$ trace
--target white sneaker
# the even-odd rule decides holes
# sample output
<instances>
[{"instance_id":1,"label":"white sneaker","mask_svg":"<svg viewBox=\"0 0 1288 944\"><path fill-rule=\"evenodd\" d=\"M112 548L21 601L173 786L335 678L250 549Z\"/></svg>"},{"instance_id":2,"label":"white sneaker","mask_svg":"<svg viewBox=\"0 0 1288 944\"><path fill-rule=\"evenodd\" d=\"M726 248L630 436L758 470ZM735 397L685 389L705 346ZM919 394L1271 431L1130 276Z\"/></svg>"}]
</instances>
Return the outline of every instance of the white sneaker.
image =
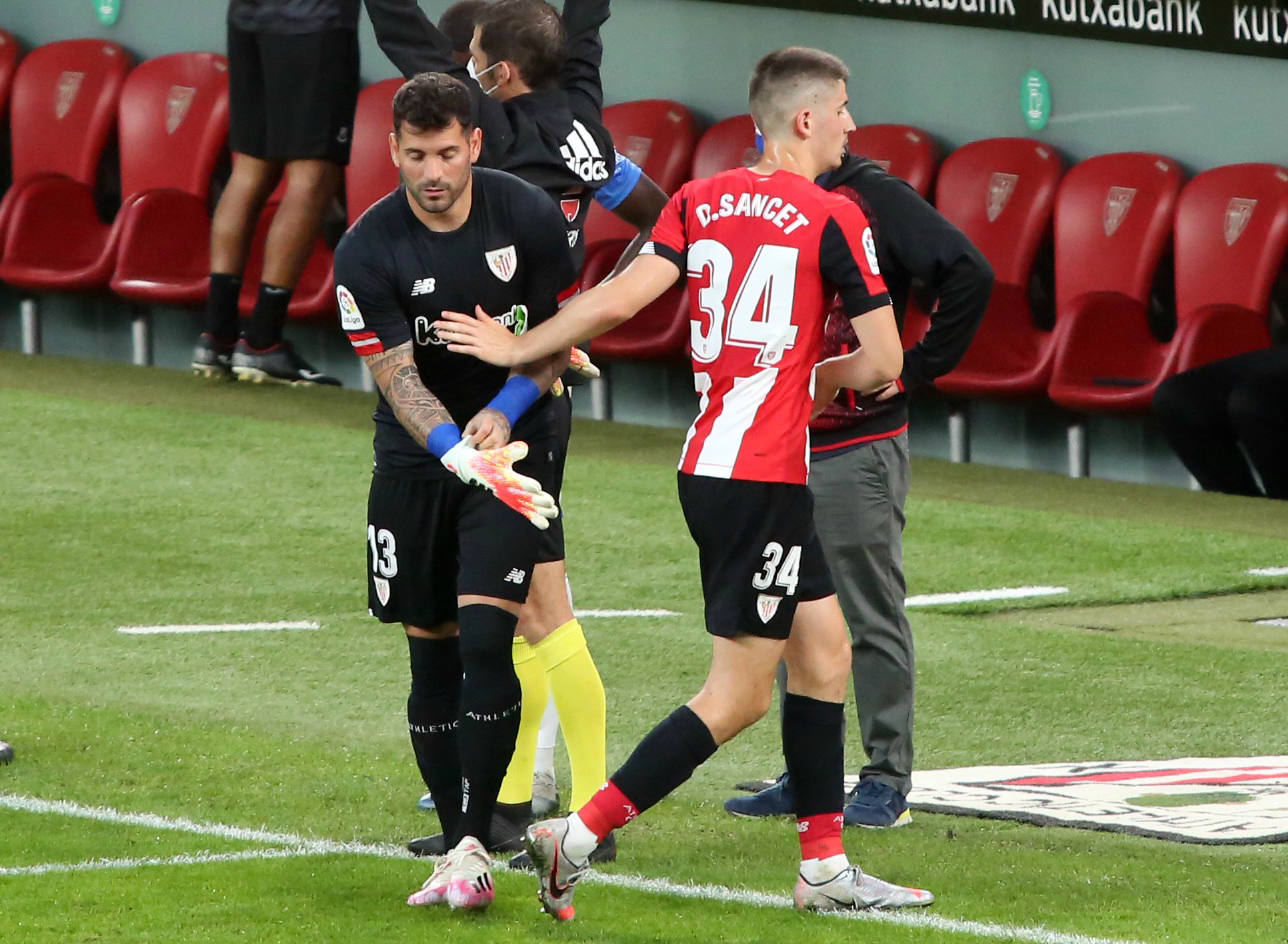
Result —
<instances>
[{"instance_id":1,"label":"white sneaker","mask_svg":"<svg viewBox=\"0 0 1288 944\"><path fill-rule=\"evenodd\" d=\"M798 875L794 896L795 907L800 910L830 911L834 910L887 909L930 905L934 900L934 895L926 890L895 885L863 872L858 866L851 865L825 881L813 884L802 875Z\"/></svg>"},{"instance_id":2,"label":"white sneaker","mask_svg":"<svg viewBox=\"0 0 1288 944\"><path fill-rule=\"evenodd\" d=\"M407 904L413 906L420 906L440 904L446 901L448 883L457 858L457 849L452 849L440 858L431 876L425 881L420 889L410 895L407 900Z\"/></svg>"},{"instance_id":3,"label":"white sneaker","mask_svg":"<svg viewBox=\"0 0 1288 944\"><path fill-rule=\"evenodd\" d=\"M533 818L537 820L551 816L558 808L560 799L555 778L553 771L539 770L534 773L532 791L532 810Z\"/></svg>"},{"instance_id":4,"label":"white sneaker","mask_svg":"<svg viewBox=\"0 0 1288 944\"><path fill-rule=\"evenodd\" d=\"M495 890L491 874L492 860L482 843L473 837L465 836L451 852L455 857L455 863L448 878L445 898L451 909L485 910L495 898Z\"/></svg>"}]
</instances>

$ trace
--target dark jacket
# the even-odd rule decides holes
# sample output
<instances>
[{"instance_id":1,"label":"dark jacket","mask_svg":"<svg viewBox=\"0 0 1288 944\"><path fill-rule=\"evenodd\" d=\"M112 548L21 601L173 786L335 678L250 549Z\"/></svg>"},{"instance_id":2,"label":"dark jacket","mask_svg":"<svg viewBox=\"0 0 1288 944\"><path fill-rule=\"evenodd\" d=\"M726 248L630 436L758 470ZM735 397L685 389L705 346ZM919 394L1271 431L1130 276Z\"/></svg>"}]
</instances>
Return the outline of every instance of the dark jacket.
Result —
<instances>
[{"instance_id":1,"label":"dark jacket","mask_svg":"<svg viewBox=\"0 0 1288 944\"><path fill-rule=\"evenodd\" d=\"M903 392L927 385L959 364L986 309L993 282L992 267L968 239L904 182L868 159L852 155L820 183L829 190L846 195L862 207L873 231L879 266L891 296L897 320L901 329L909 299L914 293L931 309L929 331L921 342L905 353L900 385ZM811 445L816 457L832 453L875 439L888 438L905 430L908 420L907 391L881 402L843 390L835 401L811 423ZM854 350L859 345L851 324L837 305L833 305L828 316L824 354L825 358Z\"/></svg>"}]
</instances>

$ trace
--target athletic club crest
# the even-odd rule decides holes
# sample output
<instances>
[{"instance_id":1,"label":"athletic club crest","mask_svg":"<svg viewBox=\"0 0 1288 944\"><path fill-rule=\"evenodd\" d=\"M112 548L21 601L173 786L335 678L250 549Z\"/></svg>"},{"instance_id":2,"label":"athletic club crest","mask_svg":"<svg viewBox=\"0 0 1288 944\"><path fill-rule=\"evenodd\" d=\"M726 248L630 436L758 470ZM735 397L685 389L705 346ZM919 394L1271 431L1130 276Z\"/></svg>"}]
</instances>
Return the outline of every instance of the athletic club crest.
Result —
<instances>
[{"instance_id":1,"label":"athletic club crest","mask_svg":"<svg viewBox=\"0 0 1288 944\"><path fill-rule=\"evenodd\" d=\"M1224 220L1224 236L1227 246L1232 246L1244 232L1257 204L1255 199L1235 197L1231 199L1227 207Z\"/></svg>"},{"instance_id":2,"label":"athletic club crest","mask_svg":"<svg viewBox=\"0 0 1288 944\"><path fill-rule=\"evenodd\" d=\"M390 585L387 579L379 577L373 577L373 581L377 596L382 606L387 605L390 598Z\"/></svg>"},{"instance_id":3,"label":"athletic club crest","mask_svg":"<svg viewBox=\"0 0 1288 944\"><path fill-rule=\"evenodd\" d=\"M994 172L991 176L987 196L987 217L989 222L994 222L1000 215L1012 196L1018 180L1018 175L1000 172Z\"/></svg>"},{"instance_id":4,"label":"athletic club crest","mask_svg":"<svg viewBox=\"0 0 1288 944\"><path fill-rule=\"evenodd\" d=\"M490 269L496 277L505 282L509 282L517 270L517 254L514 244L499 249L485 252L485 258Z\"/></svg>"},{"instance_id":5,"label":"athletic club crest","mask_svg":"<svg viewBox=\"0 0 1288 944\"><path fill-rule=\"evenodd\" d=\"M61 120L68 114L77 96L85 78L85 73L69 70L61 72L56 90L55 113L57 119Z\"/></svg>"},{"instance_id":6,"label":"athletic club crest","mask_svg":"<svg viewBox=\"0 0 1288 944\"><path fill-rule=\"evenodd\" d=\"M195 95L196 88L174 85L169 90L166 103L166 128L168 134L173 134L183 122L189 110Z\"/></svg>"},{"instance_id":7,"label":"athletic club crest","mask_svg":"<svg viewBox=\"0 0 1288 944\"><path fill-rule=\"evenodd\" d=\"M581 204L580 200L575 198L565 198L560 200L560 208L566 220L570 224L575 222L580 212Z\"/></svg>"},{"instance_id":8,"label":"athletic club crest","mask_svg":"<svg viewBox=\"0 0 1288 944\"><path fill-rule=\"evenodd\" d=\"M772 596L764 594L758 594L757 599L757 613L763 624L768 624L775 615L782 599L781 597Z\"/></svg>"},{"instance_id":9,"label":"athletic club crest","mask_svg":"<svg viewBox=\"0 0 1288 944\"><path fill-rule=\"evenodd\" d=\"M1120 226L1128 213L1137 192L1135 188L1114 186L1109 188L1103 211L1103 226L1106 237L1112 236Z\"/></svg>"}]
</instances>

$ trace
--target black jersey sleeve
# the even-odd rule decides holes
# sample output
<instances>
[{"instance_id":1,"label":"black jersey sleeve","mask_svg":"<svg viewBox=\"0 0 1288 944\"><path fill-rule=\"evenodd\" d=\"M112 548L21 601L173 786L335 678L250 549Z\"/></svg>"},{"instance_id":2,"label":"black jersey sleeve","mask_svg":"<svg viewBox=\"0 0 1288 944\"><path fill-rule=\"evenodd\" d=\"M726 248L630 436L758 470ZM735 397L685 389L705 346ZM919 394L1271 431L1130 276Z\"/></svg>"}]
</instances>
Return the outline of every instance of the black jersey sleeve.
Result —
<instances>
[{"instance_id":1,"label":"black jersey sleeve","mask_svg":"<svg viewBox=\"0 0 1288 944\"><path fill-rule=\"evenodd\" d=\"M874 237L866 218L856 204L847 201L831 208L832 212L824 225L819 246L819 267L824 280L837 290L847 316L853 318L892 302L879 272Z\"/></svg>"},{"instance_id":2,"label":"black jersey sleeve","mask_svg":"<svg viewBox=\"0 0 1288 944\"><path fill-rule=\"evenodd\" d=\"M569 94L570 106L579 114L589 114L596 118L602 113L603 95L601 73L603 47L600 31L610 14L610 0L566 0L562 15L567 37L567 54L559 85Z\"/></svg>"},{"instance_id":3,"label":"black jersey sleeve","mask_svg":"<svg viewBox=\"0 0 1288 944\"><path fill-rule=\"evenodd\" d=\"M871 209L880 233L879 240L907 271L924 285L937 303L930 315L930 328L923 340L905 355L902 380L906 388L923 386L953 369L964 355L985 312L993 285L992 267L966 236L916 193L909 185L874 166L857 178L857 189Z\"/></svg>"},{"instance_id":4,"label":"black jersey sleeve","mask_svg":"<svg viewBox=\"0 0 1288 944\"><path fill-rule=\"evenodd\" d=\"M468 72L453 60L450 41L425 14L415 0L364 0L380 48L406 79L420 72L439 72L458 73L457 77L468 81Z\"/></svg>"},{"instance_id":5,"label":"black jersey sleeve","mask_svg":"<svg viewBox=\"0 0 1288 944\"><path fill-rule=\"evenodd\" d=\"M399 288L396 275L385 261L394 255L380 245L372 228L358 226L345 235L337 247L334 258L334 277L341 325L359 357L379 354L411 340L411 331L407 317L399 302Z\"/></svg>"},{"instance_id":6,"label":"black jersey sleeve","mask_svg":"<svg viewBox=\"0 0 1288 944\"><path fill-rule=\"evenodd\" d=\"M515 207L521 224L521 244L519 248L527 273L525 300L530 312L530 324L537 324L552 316L557 309L559 295L572 284L577 276L567 241L564 215L545 194L535 187L527 188L527 198Z\"/></svg>"}]
</instances>

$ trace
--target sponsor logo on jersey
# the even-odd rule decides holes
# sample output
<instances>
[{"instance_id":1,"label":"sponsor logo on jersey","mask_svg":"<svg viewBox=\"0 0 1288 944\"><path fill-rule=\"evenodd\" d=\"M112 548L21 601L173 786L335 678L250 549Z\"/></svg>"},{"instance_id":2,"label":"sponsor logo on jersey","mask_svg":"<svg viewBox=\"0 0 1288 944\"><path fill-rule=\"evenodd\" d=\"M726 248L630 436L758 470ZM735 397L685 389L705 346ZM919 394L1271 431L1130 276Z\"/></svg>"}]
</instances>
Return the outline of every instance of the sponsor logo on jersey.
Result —
<instances>
[{"instance_id":1,"label":"sponsor logo on jersey","mask_svg":"<svg viewBox=\"0 0 1288 944\"><path fill-rule=\"evenodd\" d=\"M167 96L165 125L168 134L173 134L182 123L187 115L197 90L193 87L175 85L170 88Z\"/></svg>"},{"instance_id":2,"label":"sponsor logo on jersey","mask_svg":"<svg viewBox=\"0 0 1288 944\"><path fill-rule=\"evenodd\" d=\"M390 585L388 580L378 576L373 578L373 583L376 591L376 595L382 606L387 605L390 598Z\"/></svg>"},{"instance_id":3,"label":"sponsor logo on jersey","mask_svg":"<svg viewBox=\"0 0 1288 944\"><path fill-rule=\"evenodd\" d=\"M567 231L567 239L569 247L573 249L577 243L580 235L580 231L574 229Z\"/></svg>"},{"instance_id":4,"label":"sponsor logo on jersey","mask_svg":"<svg viewBox=\"0 0 1288 944\"><path fill-rule=\"evenodd\" d=\"M1112 236L1118 229L1128 213L1137 192L1135 188L1114 186L1109 188L1103 211L1103 226L1106 237Z\"/></svg>"},{"instance_id":5,"label":"sponsor logo on jersey","mask_svg":"<svg viewBox=\"0 0 1288 944\"><path fill-rule=\"evenodd\" d=\"M56 90L55 107L56 118L61 120L68 114L77 96L85 78L85 73L71 70L65 70L60 75Z\"/></svg>"},{"instance_id":6,"label":"sponsor logo on jersey","mask_svg":"<svg viewBox=\"0 0 1288 944\"><path fill-rule=\"evenodd\" d=\"M521 585L526 575L526 571L516 568L512 568L504 579L504 582L512 583L517 585Z\"/></svg>"},{"instance_id":7,"label":"sponsor logo on jersey","mask_svg":"<svg viewBox=\"0 0 1288 944\"><path fill-rule=\"evenodd\" d=\"M1106 830L1188 842L1234 844L1288 841L1288 756L1189 758L1160 761L1116 761L976 767L916 772L909 803L917 809L1020 820L1042 825L1059 825Z\"/></svg>"},{"instance_id":8,"label":"sponsor logo on jersey","mask_svg":"<svg viewBox=\"0 0 1288 944\"><path fill-rule=\"evenodd\" d=\"M560 208L568 223L574 223L579 215L581 207L581 201L577 198L562 198L560 201Z\"/></svg>"},{"instance_id":9,"label":"sponsor logo on jersey","mask_svg":"<svg viewBox=\"0 0 1288 944\"><path fill-rule=\"evenodd\" d=\"M432 345L447 345L446 341L441 338L434 327L431 318L424 316L416 316L413 321L413 338L416 344L423 346Z\"/></svg>"},{"instance_id":10,"label":"sponsor logo on jersey","mask_svg":"<svg viewBox=\"0 0 1288 944\"><path fill-rule=\"evenodd\" d=\"M1255 199L1235 197L1231 199L1227 207L1224 222L1224 236L1227 246L1232 246L1242 234L1251 218L1257 204Z\"/></svg>"},{"instance_id":11,"label":"sponsor logo on jersey","mask_svg":"<svg viewBox=\"0 0 1288 944\"><path fill-rule=\"evenodd\" d=\"M490 269L496 277L505 282L509 282L517 270L517 254L514 244L498 249L485 252L485 258Z\"/></svg>"},{"instance_id":12,"label":"sponsor logo on jersey","mask_svg":"<svg viewBox=\"0 0 1288 944\"><path fill-rule=\"evenodd\" d=\"M436 286L436 279L432 277L414 279L410 294L412 297L434 293Z\"/></svg>"},{"instance_id":13,"label":"sponsor logo on jersey","mask_svg":"<svg viewBox=\"0 0 1288 944\"><path fill-rule=\"evenodd\" d=\"M349 332L363 329L365 324L355 299L349 290L343 285L337 285L336 293L342 328Z\"/></svg>"},{"instance_id":14,"label":"sponsor logo on jersey","mask_svg":"<svg viewBox=\"0 0 1288 944\"><path fill-rule=\"evenodd\" d=\"M992 222L997 219L1011 198L1018 180L1018 175L999 172L994 172L990 178L986 204L988 221Z\"/></svg>"},{"instance_id":15,"label":"sponsor logo on jersey","mask_svg":"<svg viewBox=\"0 0 1288 944\"><path fill-rule=\"evenodd\" d=\"M605 158L598 145L583 124L574 118L571 131L567 137L565 144L560 147L560 152L570 170L579 177L589 183L604 183L610 176Z\"/></svg>"},{"instance_id":16,"label":"sponsor logo on jersey","mask_svg":"<svg viewBox=\"0 0 1288 944\"><path fill-rule=\"evenodd\" d=\"M528 326L528 311L525 305L517 304L508 311L496 318L499 323L517 335L524 334Z\"/></svg>"},{"instance_id":17,"label":"sponsor logo on jersey","mask_svg":"<svg viewBox=\"0 0 1288 944\"><path fill-rule=\"evenodd\" d=\"M768 624L775 615L783 598L764 594L758 594L756 603L757 609L757 613L763 624Z\"/></svg>"},{"instance_id":18,"label":"sponsor logo on jersey","mask_svg":"<svg viewBox=\"0 0 1288 944\"><path fill-rule=\"evenodd\" d=\"M862 234L862 243L869 266L873 274L880 275L880 269L874 239L871 228L867 227Z\"/></svg>"}]
</instances>

